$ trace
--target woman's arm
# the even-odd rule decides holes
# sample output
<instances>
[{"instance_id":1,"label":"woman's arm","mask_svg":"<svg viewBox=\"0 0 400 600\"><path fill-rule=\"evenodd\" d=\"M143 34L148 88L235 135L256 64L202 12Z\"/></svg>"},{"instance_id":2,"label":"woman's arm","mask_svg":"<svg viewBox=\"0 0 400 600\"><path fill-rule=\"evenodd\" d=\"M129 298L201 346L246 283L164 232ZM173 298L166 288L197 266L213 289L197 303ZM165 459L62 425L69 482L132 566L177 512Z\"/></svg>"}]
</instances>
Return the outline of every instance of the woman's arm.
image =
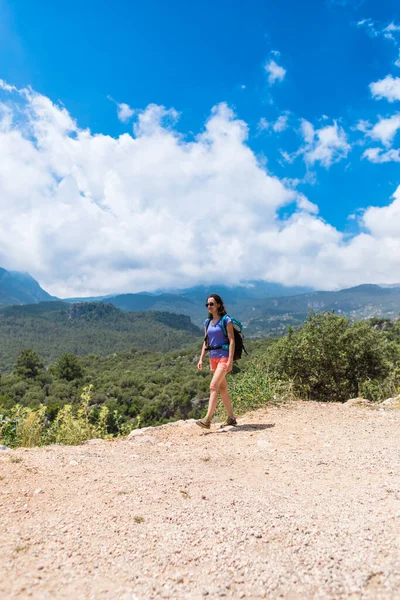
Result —
<instances>
[{"instance_id":1,"label":"woman's arm","mask_svg":"<svg viewBox=\"0 0 400 600\"><path fill-rule=\"evenodd\" d=\"M233 326L231 322L227 324L227 334L229 342L229 349L228 368L232 369L233 364L233 360L235 349L235 343Z\"/></svg>"},{"instance_id":2,"label":"woman's arm","mask_svg":"<svg viewBox=\"0 0 400 600\"><path fill-rule=\"evenodd\" d=\"M198 370L202 370L202 365L205 353L205 351L206 345L204 341L203 343L200 358L197 366Z\"/></svg>"},{"instance_id":3,"label":"woman's arm","mask_svg":"<svg viewBox=\"0 0 400 600\"><path fill-rule=\"evenodd\" d=\"M204 340L202 347L200 358L197 366L198 370L202 370L202 365L205 353L206 346L206 342ZM205 337L206 335L206 329L204 329Z\"/></svg>"}]
</instances>

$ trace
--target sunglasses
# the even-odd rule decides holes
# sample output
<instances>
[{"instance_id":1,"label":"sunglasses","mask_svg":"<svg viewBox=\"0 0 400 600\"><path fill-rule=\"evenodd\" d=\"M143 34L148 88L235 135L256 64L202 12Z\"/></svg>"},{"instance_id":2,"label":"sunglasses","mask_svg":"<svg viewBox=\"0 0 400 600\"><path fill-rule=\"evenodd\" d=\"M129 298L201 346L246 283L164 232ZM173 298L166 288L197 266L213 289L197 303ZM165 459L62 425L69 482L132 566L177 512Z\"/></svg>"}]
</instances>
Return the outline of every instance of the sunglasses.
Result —
<instances>
[{"instance_id":1,"label":"sunglasses","mask_svg":"<svg viewBox=\"0 0 400 600\"><path fill-rule=\"evenodd\" d=\"M206 303L205 305L206 307L213 306L216 304L213 302L209 302L211 303Z\"/></svg>"}]
</instances>

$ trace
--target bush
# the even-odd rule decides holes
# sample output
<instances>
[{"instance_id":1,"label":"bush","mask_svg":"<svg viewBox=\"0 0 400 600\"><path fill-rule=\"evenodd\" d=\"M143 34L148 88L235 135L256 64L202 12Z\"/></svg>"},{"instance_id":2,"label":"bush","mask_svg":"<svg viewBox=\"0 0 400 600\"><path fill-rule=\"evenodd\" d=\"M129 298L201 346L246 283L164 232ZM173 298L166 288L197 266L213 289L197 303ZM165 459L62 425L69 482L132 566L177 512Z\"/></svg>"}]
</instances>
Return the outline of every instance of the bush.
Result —
<instances>
[{"instance_id":1,"label":"bush","mask_svg":"<svg viewBox=\"0 0 400 600\"><path fill-rule=\"evenodd\" d=\"M365 321L352 323L347 318L329 313L311 313L304 326L295 332L290 331L286 337L279 340L271 347L267 355L267 366L269 374L275 379L292 381L295 394L300 398L325 401L344 401L359 394L362 387L366 387L366 382L374 381L374 399L378 399L382 396L385 382L393 365L393 360L397 360L398 348L387 340L381 333ZM381 395L376 393L376 385L382 385Z\"/></svg>"},{"instance_id":2,"label":"bush","mask_svg":"<svg viewBox=\"0 0 400 600\"><path fill-rule=\"evenodd\" d=\"M21 447L33 447L42 445L45 426L45 416L46 409L43 405L38 410L27 409L22 418L17 423L16 428L15 445Z\"/></svg>"}]
</instances>

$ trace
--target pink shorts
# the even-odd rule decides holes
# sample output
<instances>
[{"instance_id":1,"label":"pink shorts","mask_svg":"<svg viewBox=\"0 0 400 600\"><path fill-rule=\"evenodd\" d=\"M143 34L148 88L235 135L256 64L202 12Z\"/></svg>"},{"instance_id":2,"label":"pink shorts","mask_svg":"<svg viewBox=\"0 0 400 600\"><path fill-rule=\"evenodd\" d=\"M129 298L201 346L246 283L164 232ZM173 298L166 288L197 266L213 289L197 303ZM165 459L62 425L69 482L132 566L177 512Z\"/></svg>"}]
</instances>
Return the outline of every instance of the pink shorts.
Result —
<instances>
[{"instance_id":1,"label":"pink shorts","mask_svg":"<svg viewBox=\"0 0 400 600\"><path fill-rule=\"evenodd\" d=\"M228 357L214 358L210 357L210 368L211 372L216 372L217 368L224 371L228 373L231 369L228 370Z\"/></svg>"}]
</instances>

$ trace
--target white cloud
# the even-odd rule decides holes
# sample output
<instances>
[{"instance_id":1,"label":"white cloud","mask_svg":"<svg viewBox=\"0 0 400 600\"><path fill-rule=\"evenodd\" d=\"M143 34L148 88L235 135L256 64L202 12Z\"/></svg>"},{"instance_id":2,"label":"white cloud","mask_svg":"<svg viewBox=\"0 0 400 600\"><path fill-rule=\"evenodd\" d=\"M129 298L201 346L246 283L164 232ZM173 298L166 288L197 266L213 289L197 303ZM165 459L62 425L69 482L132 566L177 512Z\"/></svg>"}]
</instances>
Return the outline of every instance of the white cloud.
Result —
<instances>
[{"instance_id":1,"label":"white cloud","mask_svg":"<svg viewBox=\"0 0 400 600\"><path fill-rule=\"evenodd\" d=\"M263 116L259 121L257 127L260 132L265 131L271 130L275 132L275 133L279 133L287 129L289 125L288 124L288 117L287 113L279 116L275 122L268 122Z\"/></svg>"},{"instance_id":2,"label":"white cloud","mask_svg":"<svg viewBox=\"0 0 400 600\"><path fill-rule=\"evenodd\" d=\"M373 127L368 134L374 139L380 140L385 146L390 146L397 132L400 128L400 113L398 113L393 115L389 118L381 118Z\"/></svg>"},{"instance_id":3,"label":"white cloud","mask_svg":"<svg viewBox=\"0 0 400 600\"><path fill-rule=\"evenodd\" d=\"M370 130L372 126L370 122L367 120L365 120L361 119L356 125L353 129L357 131L362 131L360 132L366 133Z\"/></svg>"},{"instance_id":4,"label":"white cloud","mask_svg":"<svg viewBox=\"0 0 400 600\"><path fill-rule=\"evenodd\" d=\"M259 121L257 127L258 131L260 131L260 132L269 130L271 126L271 123L267 121L263 116Z\"/></svg>"},{"instance_id":5,"label":"white cloud","mask_svg":"<svg viewBox=\"0 0 400 600\"><path fill-rule=\"evenodd\" d=\"M281 149L280 152L281 155L284 161L289 163L293 163L293 162L297 156L297 153L293 154L291 154L286 151Z\"/></svg>"},{"instance_id":6,"label":"white cloud","mask_svg":"<svg viewBox=\"0 0 400 600\"><path fill-rule=\"evenodd\" d=\"M286 70L281 66L276 63L275 60L271 59L265 64L265 69L268 74L268 81L270 85L273 85L274 83L283 81L286 74Z\"/></svg>"},{"instance_id":7,"label":"white cloud","mask_svg":"<svg viewBox=\"0 0 400 600\"><path fill-rule=\"evenodd\" d=\"M138 113L135 125L135 137L125 134L116 139L80 129L64 108L55 105L47 98L26 89L12 105L13 119L0 114L0 265L29 271L53 292L60 295L129 291L217 279L222 276L233 281L260 275L265 271L264 233L277 227L275 214L281 206L298 201L302 213L314 206L297 193L266 172L246 144L247 128L224 103L214 108L203 132L193 141L185 141L172 126L179 116L175 110L153 105ZM252 239L254 255L247 249L249 235ZM214 212L219 218L209 219Z\"/></svg>"},{"instance_id":8,"label":"white cloud","mask_svg":"<svg viewBox=\"0 0 400 600\"><path fill-rule=\"evenodd\" d=\"M16 87L8 84L4 80L0 79L0 89L4 90L9 92L18 91Z\"/></svg>"},{"instance_id":9,"label":"white cloud","mask_svg":"<svg viewBox=\"0 0 400 600\"><path fill-rule=\"evenodd\" d=\"M125 123L129 121L131 119L135 112L128 104L124 103L119 103L121 104L117 104L118 109L117 114L120 121Z\"/></svg>"},{"instance_id":10,"label":"white cloud","mask_svg":"<svg viewBox=\"0 0 400 600\"><path fill-rule=\"evenodd\" d=\"M383 150L382 148L369 148L364 151L362 157L367 159L373 163L380 164L390 162L400 162L400 150L398 149Z\"/></svg>"},{"instance_id":11,"label":"white cloud","mask_svg":"<svg viewBox=\"0 0 400 600\"><path fill-rule=\"evenodd\" d=\"M154 136L170 129L179 120L179 113L174 109L167 109L163 106L151 104L144 110L138 112L138 120L134 127L134 132L137 137L144 136Z\"/></svg>"},{"instance_id":12,"label":"white cloud","mask_svg":"<svg viewBox=\"0 0 400 600\"><path fill-rule=\"evenodd\" d=\"M376 37L380 34L380 30L377 28L375 23L372 19L368 18L367 19L363 19L358 22L357 23L357 27L364 28L370 37Z\"/></svg>"},{"instance_id":13,"label":"white cloud","mask_svg":"<svg viewBox=\"0 0 400 600\"><path fill-rule=\"evenodd\" d=\"M393 195L393 202L387 206L381 207L371 207L366 210L362 218L364 226L368 229L371 235L378 241L390 240L394 238L400 239L400 185Z\"/></svg>"},{"instance_id":14,"label":"white cloud","mask_svg":"<svg viewBox=\"0 0 400 600\"><path fill-rule=\"evenodd\" d=\"M388 118L384 118L380 117L377 123L373 125L368 121L360 120L354 129L361 131L371 138L380 141L384 146L388 147L392 145L395 136L400 127L400 113L396 113Z\"/></svg>"},{"instance_id":15,"label":"white cloud","mask_svg":"<svg viewBox=\"0 0 400 600\"><path fill-rule=\"evenodd\" d=\"M287 129L288 127L288 116L286 115L281 115L273 125L273 130L276 132L281 132Z\"/></svg>"},{"instance_id":16,"label":"white cloud","mask_svg":"<svg viewBox=\"0 0 400 600\"><path fill-rule=\"evenodd\" d=\"M400 31L400 26L397 25L392 22L386 27L382 30L382 32L385 38L389 39L397 44L397 40L396 39L395 34L398 34Z\"/></svg>"},{"instance_id":17,"label":"white cloud","mask_svg":"<svg viewBox=\"0 0 400 600\"><path fill-rule=\"evenodd\" d=\"M298 151L298 154L303 154L306 163L311 166L319 162L323 167L328 167L342 159L347 157L351 147L347 140L347 136L343 129L335 121L333 125L328 125L319 129L315 130L311 123L303 119L301 123L301 133L306 144Z\"/></svg>"},{"instance_id":18,"label":"white cloud","mask_svg":"<svg viewBox=\"0 0 400 600\"><path fill-rule=\"evenodd\" d=\"M389 102L393 102L400 99L400 77L395 77L388 75L383 79L376 82L371 83L369 87L373 96L374 97L379 99L386 98Z\"/></svg>"},{"instance_id":19,"label":"white cloud","mask_svg":"<svg viewBox=\"0 0 400 600\"><path fill-rule=\"evenodd\" d=\"M400 32L400 25L396 25L396 24L392 22L382 31L387 32Z\"/></svg>"},{"instance_id":20,"label":"white cloud","mask_svg":"<svg viewBox=\"0 0 400 600\"><path fill-rule=\"evenodd\" d=\"M397 41L396 36L400 31L400 26L392 22L385 27L370 18L360 20L357 24L358 27L365 29L367 33L370 37L375 38L382 35L384 37L395 43L397 46Z\"/></svg>"},{"instance_id":21,"label":"white cloud","mask_svg":"<svg viewBox=\"0 0 400 600\"><path fill-rule=\"evenodd\" d=\"M364 19L358 22L357 26L362 28L366 30L367 34L372 38L376 38L382 36L386 39L391 41L397 49L400 43L400 26L393 22L390 23L385 27L369 18L370 19ZM400 55L396 60L394 64L400 68Z\"/></svg>"},{"instance_id":22,"label":"white cloud","mask_svg":"<svg viewBox=\"0 0 400 600\"><path fill-rule=\"evenodd\" d=\"M400 244L398 211L400 187L390 206L365 210L363 222L366 231L347 242L342 233L318 216L318 207L289 185L268 173L247 144L248 128L225 103L215 106L201 133L189 142L172 126L178 115L175 111L152 105L136 116L135 137L128 134L115 138L81 129L64 107L56 106L47 98L27 89L18 93L2 89L14 97L6 99L8 111L0 111L0 266L31 272L50 292L62 297L172 287L183 287L198 283L223 280L228 283L257 279L332 288L370 281L397 281L400 267ZM316 155L308 160L329 164L345 151L346 143L338 125L316 130L304 121L303 130L308 152ZM281 220L278 215L281 208L294 203L297 207L291 217Z\"/></svg>"}]
</instances>

